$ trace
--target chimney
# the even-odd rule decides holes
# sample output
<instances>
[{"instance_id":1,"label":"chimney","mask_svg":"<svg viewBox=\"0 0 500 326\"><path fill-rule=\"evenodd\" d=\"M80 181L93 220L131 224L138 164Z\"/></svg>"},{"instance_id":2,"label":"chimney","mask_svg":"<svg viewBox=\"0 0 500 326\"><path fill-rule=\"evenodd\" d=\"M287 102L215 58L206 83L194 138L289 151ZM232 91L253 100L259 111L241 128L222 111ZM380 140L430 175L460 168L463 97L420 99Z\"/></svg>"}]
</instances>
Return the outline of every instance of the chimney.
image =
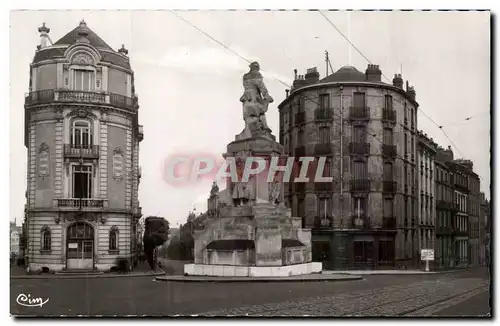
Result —
<instances>
[{"instance_id":1,"label":"chimney","mask_svg":"<svg viewBox=\"0 0 500 326\"><path fill-rule=\"evenodd\" d=\"M402 75L400 74L395 74L394 78L393 79L393 86L398 87L398 88L403 89L403 82Z\"/></svg>"},{"instance_id":2,"label":"chimney","mask_svg":"<svg viewBox=\"0 0 500 326\"><path fill-rule=\"evenodd\" d=\"M410 99L415 100L416 96L416 93L413 86L407 86L407 91L406 91L408 96Z\"/></svg>"},{"instance_id":3,"label":"chimney","mask_svg":"<svg viewBox=\"0 0 500 326\"><path fill-rule=\"evenodd\" d=\"M297 78L297 71L298 73L297 69L294 69L294 80L298 79Z\"/></svg>"},{"instance_id":4,"label":"chimney","mask_svg":"<svg viewBox=\"0 0 500 326\"><path fill-rule=\"evenodd\" d=\"M46 27L45 22L44 22L41 27L38 28L38 32L40 33L40 43L37 47L38 50L42 49L49 46L53 44L52 43L48 34L50 32L50 28Z\"/></svg>"},{"instance_id":5,"label":"chimney","mask_svg":"<svg viewBox=\"0 0 500 326\"><path fill-rule=\"evenodd\" d=\"M311 68L307 69L307 72L305 76L306 83L309 85L317 83L319 80L319 72L318 72L316 67Z\"/></svg>"},{"instance_id":6,"label":"chimney","mask_svg":"<svg viewBox=\"0 0 500 326\"><path fill-rule=\"evenodd\" d=\"M378 65L368 64L368 68L367 68L365 73L366 77L366 81L373 82L380 82L382 73Z\"/></svg>"},{"instance_id":7,"label":"chimney","mask_svg":"<svg viewBox=\"0 0 500 326\"><path fill-rule=\"evenodd\" d=\"M304 75L297 75L296 78L293 83L293 88L295 89L303 87L307 85L307 83L305 79Z\"/></svg>"},{"instance_id":8,"label":"chimney","mask_svg":"<svg viewBox=\"0 0 500 326\"><path fill-rule=\"evenodd\" d=\"M285 90L286 94L286 97L289 97L289 94L290 90L288 89Z\"/></svg>"}]
</instances>

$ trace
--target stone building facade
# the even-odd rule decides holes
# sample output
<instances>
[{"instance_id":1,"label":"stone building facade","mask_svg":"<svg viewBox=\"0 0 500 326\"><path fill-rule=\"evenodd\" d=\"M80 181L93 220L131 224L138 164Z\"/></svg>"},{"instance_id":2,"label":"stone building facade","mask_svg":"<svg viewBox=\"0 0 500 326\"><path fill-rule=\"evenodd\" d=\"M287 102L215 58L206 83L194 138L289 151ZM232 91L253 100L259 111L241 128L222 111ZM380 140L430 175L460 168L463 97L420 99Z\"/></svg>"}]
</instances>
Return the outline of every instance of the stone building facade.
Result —
<instances>
[{"instance_id":1,"label":"stone building facade","mask_svg":"<svg viewBox=\"0 0 500 326\"><path fill-rule=\"evenodd\" d=\"M377 65L369 65L364 74L351 66L342 67L336 72L320 80L316 67L308 70L305 76L295 74L295 81L285 100L279 105L280 119L280 142L288 155L296 157L310 156L327 158L323 176L333 177L333 183L289 183L285 190L285 202L292 210L292 215L302 217L303 227L312 228L313 256L315 261L323 261L325 268L374 268L399 265L414 265L418 259L417 232L418 205L417 168L417 104L414 89L406 84L406 90L401 75L395 75L392 85L381 81L382 73Z\"/></svg>"},{"instance_id":2,"label":"stone building facade","mask_svg":"<svg viewBox=\"0 0 500 326\"><path fill-rule=\"evenodd\" d=\"M41 41L37 48L30 70L29 94L25 97L25 145L28 150L27 201L26 222L27 238L26 259L29 271L47 270L108 270L115 265L118 258L133 258L136 248L137 222L141 215L138 197L138 187L140 179L139 160L139 143L143 138L143 128L138 123L138 101L134 87L134 76L126 49L113 50L82 21L79 25L53 44L49 36L50 29L43 24L39 29Z\"/></svg>"},{"instance_id":3,"label":"stone building facade","mask_svg":"<svg viewBox=\"0 0 500 326\"><path fill-rule=\"evenodd\" d=\"M435 158L437 150L437 144L423 132L418 132L418 147L417 151L418 159L418 200L419 204L418 211L418 243L419 251L422 249L435 249L435 228L436 222L435 169Z\"/></svg>"}]
</instances>

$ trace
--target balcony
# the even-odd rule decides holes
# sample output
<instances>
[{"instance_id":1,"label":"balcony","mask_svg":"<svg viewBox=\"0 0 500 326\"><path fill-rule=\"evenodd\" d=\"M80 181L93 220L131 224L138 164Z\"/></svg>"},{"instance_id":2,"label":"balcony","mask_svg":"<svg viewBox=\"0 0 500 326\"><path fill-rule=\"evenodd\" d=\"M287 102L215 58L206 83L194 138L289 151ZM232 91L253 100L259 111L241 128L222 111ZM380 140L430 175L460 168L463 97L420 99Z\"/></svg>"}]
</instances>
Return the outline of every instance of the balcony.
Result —
<instances>
[{"instance_id":1,"label":"balcony","mask_svg":"<svg viewBox=\"0 0 500 326\"><path fill-rule=\"evenodd\" d=\"M333 227L333 218L329 216L321 216L323 217L316 216L314 222L314 229L317 230L331 230Z\"/></svg>"},{"instance_id":2,"label":"balcony","mask_svg":"<svg viewBox=\"0 0 500 326\"><path fill-rule=\"evenodd\" d=\"M351 142L349 145L349 154L352 155L369 155L370 153L370 144L368 143L363 143Z\"/></svg>"},{"instance_id":3,"label":"balcony","mask_svg":"<svg viewBox=\"0 0 500 326\"><path fill-rule=\"evenodd\" d=\"M64 199L56 199L56 204L59 209L63 210L72 211L81 209L85 211L99 211L107 207L107 200L102 199L78 198L77 199L73 198L66 198Z\"/></svg>"},{"instance_id":4,"label":"balcony","mask_svg":"<svg viewBox=\"0 0 500 326\"><path fill-rule=\"evenodd\" d=\"M394 145L390 145L382 144L382 154L384 157L391 158L395 158L397 155L396 146Z\"/></svg>"},{"instance_id":5,"label":"balcony","mask_svg":"<svg viewBox=\"0 0 500 326\"><path fill-rule=\"evenodd\" d=\"M143 125L138 125L137 130L139 141L142 141L144 137Z\"/></svg>"},{"instance_id":6,"label":"balcony","mask_svg":"<svg viewBox=\"0 0 500 326\"><path fill-rule=\"evenodd\" d=\"M352 216L350 222L350 227L356 229L370 229L371 227L370 218L362 215L360 216Z\"/></svg>"},{"instance_id":7,"label":"balcony","mask_svg":"<svg viewBox=\"0 0 500 326\"><path fill-rule=\"evenodd\" d=\"M397 185L395 181L390 181L384 180L383 183L383 192L386 193L395 193L397 188Z\"/></svg>"},{"instance_id":8,"label":"balcony","mask_svg":"<svg viewBox=\"0 0 500 326\"><path fill-rule=\"evenodd\" d=\"M99 158L99 145L82 145L68 144L64 144L64 157L73 158L86 158L95 159Z\"/></svg>"},{"instance_id":9,"label":"balcony","mask_svg":"<svg viewBox=\"0 0 500 326\"><path fill-rule=\"evenodd\" d=\"M331 182L317 182L314 184L315 190L315 191L320 192L329 192L333 191L333 183Z\"/></svg>"},{"instance_id":10,"label":"balcony","mask_svg":"<svg viewBox=\"0 0 500 326\"><path fill-rule=\"evenodd\" d=\"M136 110L138 107L138 101L137 97L129 97L118 94L103 92L90 92L82 91L60 90L39 90L41 91L30 92L25 98L25 106L44 104L47 104L53 102L77 102L109 105L121 108Z\"/></svg>"},{"instance_id":11,"label":"balcony","mask_svg":"<svg viewBox=\"0 0 500 326\"><path fill-rule=\"evenodd\" d=\"M350 180L350 189L351 191L368 192L370 191L370 180L364 179L360 179L354 180Z\"/></svg>"},{"instance_id":12,"label":"balcony","mask_svg":"<svg viewBox=\"0 0 500 326\"><path fill-rule=\"evenodd\" d=\"M301 157L305 156L306 149L305 146L299 146L301 147L296 147L295 150L295 156L297 157Z\"/></svg>"},{"instance_id":13,"label":"balcony","mask_svg":"<svg viewBox=\"0 0 500 326\"><path fill-rule=\"evenodd\" d=\"M382 221L382 227L383 229L387 229L391 230L396 229L396 218L394 217L384 217Z\"/></svg>"},{"instance_id":14,"label":"balcony","mask_svg":"<svg viewBox=\"0 0 500 326\"><path fill-rule=\"evenodd\" d=\"M320 120L318 121L324 120L329 121L333 119L333 113L331 109L316 109L315 112L315 120Z\"/></svg>"},{"instance_id":15,"label":"balcony","mask_svg":"<svg viewBox=\"0 0 500 326\"><path fill-rule=\"evenodd\" d=\"M333 150L332 144L330 143L322 143L320 144L316 144L315 147L315 154L319 156L323 155L327 155L332 154Z\"/></svg>"},{"instance_id":16,"label":"balcony","mask_svg":"<svg viewBox=\"0 0 500 326\"><path fill-rule=\"evenodd\" d=\"M360 108L350 107L349 114L349 119L352 120L361 120L361 121L365 120L370 120L370 108L364 107L365 108Z\"/></svg>"},{"instance_id":17,"label":"balcony","mask_svg":"<svg viewBox=\"0 0 500 326\"><path fill-rule=\"evenodd\" d=\"M305 112L298 112L300 113L295 114L295 119L294 121L297 126L297 124L301 124L305 123Z\"/></svg>"},{"instance_id":18,"label":"balcony","mask_svg":"<svg viewBox=\"0 0 500 326\"><path fill-rule=\"evenodd\" d=\"M395 123L396 123L396 111L394 110L384 108L383 110L383 114L382 118L384 122Z\"/></svg>"}]
</instances>

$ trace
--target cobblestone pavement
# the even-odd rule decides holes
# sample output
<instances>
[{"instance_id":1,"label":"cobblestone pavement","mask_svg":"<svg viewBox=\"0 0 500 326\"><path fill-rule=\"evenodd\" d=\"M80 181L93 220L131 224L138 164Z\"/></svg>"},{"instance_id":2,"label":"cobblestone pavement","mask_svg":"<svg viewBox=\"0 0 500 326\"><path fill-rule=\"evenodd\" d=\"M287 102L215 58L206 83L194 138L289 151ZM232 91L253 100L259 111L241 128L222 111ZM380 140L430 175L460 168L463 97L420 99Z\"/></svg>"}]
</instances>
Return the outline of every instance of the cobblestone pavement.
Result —
<instances>
[{"instance_id":1,"label":"cobblestone pavement","mask_svg":"<svg viewBox=\"0 0 500 326\"><path fill-rule=\"evenodd\" d=\"M478 278L467 279L433 280L417 282L412 284L391 286L380 289L359 291L329 296L312 297L305 300L292 300L279 303L255 305L245 307L207 312L200 315L215 316L308 316L398 316L407 314L418 308L427 306L461 294L483 292L488 290L488 282ZM419 316L414 312L413 316Z\"/></svg>"},{"instance_id":2,"label":"cobblestone pavement","mask_svg":"<svg viewBox=\"0 0 500 326\"><path fill-rule=\"evenodd\" d=\"M489 295L482 292L471 298L472 292L464 298L455 298L454 303L457 308L441 303L438 310L422 307L429 303L488 284L489 276L486 270L470 270L461 272L438 275L396 275L392 276L372 275L364 276L365 280L345 282L213 283L155 282L153 277L98 278L78 279L10 279L10 313L16 316L97 316L146 316L199 315L208 313L220 316L232 315L299 316L307 315L322 316L375 315L386 313L395 315L409 310L408 314L419 315L442 315L441 310L448 315L484 315L488 313ZM20 294L29 295L33 298L50 299L43 307L25 307L17 304L16 299ZM418 311L412 311L418 307L423 309Z\"/></svg>"}]
</instances>

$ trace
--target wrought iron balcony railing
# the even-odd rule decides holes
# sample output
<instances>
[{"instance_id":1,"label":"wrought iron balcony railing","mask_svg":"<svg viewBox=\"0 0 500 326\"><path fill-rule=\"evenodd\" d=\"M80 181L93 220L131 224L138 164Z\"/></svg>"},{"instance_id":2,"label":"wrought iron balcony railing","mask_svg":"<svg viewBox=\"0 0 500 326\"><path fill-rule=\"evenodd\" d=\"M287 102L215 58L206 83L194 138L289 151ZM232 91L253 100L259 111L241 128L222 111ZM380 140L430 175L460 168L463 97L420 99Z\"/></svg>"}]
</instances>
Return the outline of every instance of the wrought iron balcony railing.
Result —
<instances>
[{"instance_id":1,"label":"wrought iron balcony railing","mask_svg":"<svg viewBox=\"0 0 500 326\"><path fill-rule=\"evenodd\" d=\"M370 191L370 180L366 179L353 179L351 180L350 181L350 190L353 191L357 191L366 192Z\"/></svg>"},{"instance_id":2,"label":"wrought iron balcony railing","mask_svg":"<svg viewBox=\"0 0 500 326\"><path fill-rule=\"evenodd\" d=\"M71 210L80 209L101 209L105 207L105 199L79 198L65 198L63 199L57 199L57 207L60 208L73 209Z\"/></svg>"},{"instance_id":3,"label":"wrought iron balcony railing","mask_svg":"<svg viewBox=\"0 0 500 326\"><path fill-rule=\"evenodd\" d=\"M383 182L383 192L386 193L395 193L396 191L397 185L395 181L385 180Z\"/></svg>"},{"instance_id":4,"label":"wrought iron balcony railing","mask_svg":"<svg viewBox=\"0 0 500 326\"><path fill-rule=\"evenodd\" d=\"M383 222L382 225L383 229L396 229L397 224L396 223L396 218L394 217L383 217L382 222Z\"/></svg>"},{"instance_id":5,"label":"wrought iron balcony railing","mask_svg":"<svg viewBox=\"0 0 500 326\"><path fill-rule=\"evenodd\" d=\"M123 95L105 92L76 91L72 90L39 90L41 91L30 92L25 98L25 106L51 103L52 102L79 102L86 103L105 104L121 108L125 108L134 110L138 108L138 101L137 97L128 97Z\"/></svg>"},{"instance_id":6,"label":"wrought iron balcony railing","mask_svg":"<svg viewBox=\"0 0 500 326\"><path fill-rule=\"evenodd\" d=\"M369 155L370 153L370 143L365 143L351 142L349 145L349 154L352 155Z\"/></svg>"},{"instance_id":7,"label":"wrought iron balcony railing","mask_svg":"<svg viewBox=\"0 0 500 326\"><path fill-rule=\"evenodd\" d=\"M317 182L314 184L315 190L316 191L330 192L333 191L333 183L331 182Z\"/></svg>"},{"instance_id":8,"label":"wrought iron balcony railing","mask_svg":"<svg viewBox=\"0 0 500 326\"><path fill-rule=\"evenodd\" d=\"M316 109L315 112L315 120L332 120L333 118L333 113L331 109Z\"/></svg>"},{"instance_id":9,"label":"wrought iron balcony railing","mask_svg":"<svg viewBox=\"0 0 500 326\"><path fill-rule=\"evenodd\" d=\"M99 145L84 145L68 144L64 144L64 156L66 157L81 158L79 157L86 158L98 158L99 156Z\"/></svg>"},{"instance_id":10,"label":"wrought iron balcony railing","mask_svg":"<svg viewBox=\"0 0 500 326\"><path fill-rule=\"evenodd\" d=\"M349 118L352 120L369 120L370 118L370 108L366 107L361 108L351 107L350 106L349 114Z\"/></svg>"},{"instance_id":11,"label":"wrought iron balcony railing","mask_svg":"<svg viewBox=\"0 0 500 326\"><path fill-rule=\"evenodd\" d=\"M371 223L370 218L362 215L358 216L352 216L350 222L350 227L356 229L370 229L371 227Z\"/></svg>"},{"instance_id":12,"label":"wrought iron balcony railing","mask_svg":"<svg viewBox=\"0 0 500 326\"><path fill-rule=\"evenodd\" d=\"M395 123L396 121L396 111L394 110L384 108L383 111L383 115L382 119L387 122Z\"/></svg>"},{"instance_id":13,"label":"wrought iron balcony railing","mask_svg":"<svg viewBox=\"0 0 500 326\"><path fill-rule=\"evenodd\" d=\"M330 143L321 143L315 145L315 154L318 155L325 155L332 154L333 148L332 144Z\"/></svg>"},{"instance_id":14,"label":"wrought iron balcony railing","mask_svg":"<svg viewBox=\"0 0 500 326\"><path fill-rule=\"evenodd\" d=\"M333 225L333 218L329 216L316 216L314 222L314 229L319 230L332 229Z\"/></svg>"},{"instance_id":15,"label":"wrought iron balcony railing","mask_svg":"<svg viewBox=\"0 0 500 326\"><path fill-rule=\"evenodd\" d=\"M305 122L305 112L300 112L295 114L295 121L294 119L295 124L301 124Z\"/></svg>"},{"instance_id":16,"label":"wrought iron balcony railing","mask_svg":"<svg viewBox=\"0 0 500 326\"><path fill-rule=\"evenodd\" d=\"M396 146L394 145L390 145L382 144L382 154L384 157L391 158L395 158L397 155Z\"/></svg>"}]
</instances>

